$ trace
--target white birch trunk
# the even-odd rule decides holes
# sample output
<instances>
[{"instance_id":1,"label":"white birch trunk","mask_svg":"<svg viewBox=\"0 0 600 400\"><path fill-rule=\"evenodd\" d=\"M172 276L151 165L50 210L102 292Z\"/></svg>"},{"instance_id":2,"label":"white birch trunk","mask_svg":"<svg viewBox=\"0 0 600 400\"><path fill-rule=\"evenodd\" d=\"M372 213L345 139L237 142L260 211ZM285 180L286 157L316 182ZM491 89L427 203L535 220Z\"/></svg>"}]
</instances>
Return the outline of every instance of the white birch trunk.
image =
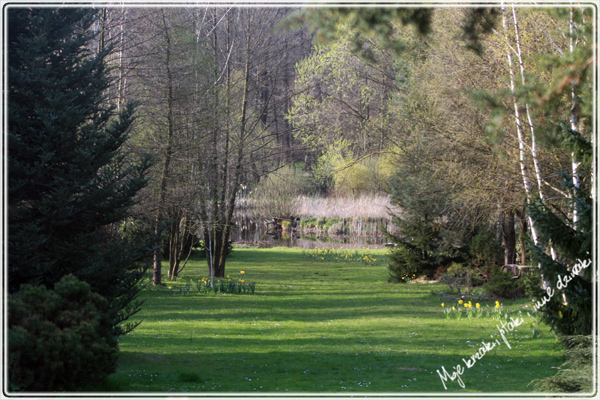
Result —
<instances>
[{"instance_id":1,"label":"white birch trunk","mask_svg":"<svg viewBox=\"0 0 600 400\"><path fill-rule=\"evenodd\" d=\"M531 187L527 165L526 154L526 145L523 134L523 125L515 95L515 74L513 66L512 56L510 47L507 42L507 58L509 70L511 95L513 95L513 100L515 120L517 131L519 154L519 161L522 179L526 196L527 204L529 204L531 199ZM529 212L527 212L527 216L531 234L534 244L538 246L539 242L537 232ZM508 33L506 18L506 9L502 2L502 21L504 32Z\"/></svg>"},{"instance_id":2,"label":"white birch trunk","mask_svg":"<svg viewBox=\"0 0 600 400\"><path fill-rule=\"evenodd\" d=\"M540 198L544 203L545 199L542 188L542 181L539 167L535 134L535 130L530 112L529 104L527 102L525 106L527 121L530 128L531 136L531 151L536 179ZM520 42L520 35L515 7L513 4L512 8L513 22L515 33L516 49L516 53L520 69L521 79L521 84L525 87L525 71Z\"/></svg>"},{"instance_id":3,"label":"white birch trunk","mask_svg":"<svg viewBox=\"0 0 600 400\"><path fill-rule=\"evenodd\" d=\"M571 82L571 95L572 103L570 113L570 124L571 130L576 131L578 121L575 113L576 103L576 95L575 82ZM571 155L572 177L572 181L575 193L578 190L580 185L578 173L579 162L576 163L574 151ZM570 37L569 50L571 55L573 54L575 45L574 41L575 31L575 25L573 11L573 6L570 9ZM574 198L572 225L574 229L577 229L578 217L578 209Z\"/></svg>"},{"instance_id":4,"label":"white birch trunk","mask_svg":"<svg viewBox=\"0 0 600 400\"><path fill-rule=\"evenodd\" d=\"M126 13L127 9L124 7L122 10L122 14L120 22L119 42L118 61L118 66L119 74L117 90L117 112L121 111L124 100L125 87L124 74L123 58L124 44L125 37L124 36L124 25L126 22Z\"/></svg>"},{"instance_id":5,"label":"white birch trunk","mask_svg":"<svg viewBox=\"0 0 600 400\"><path fill-rule=\"evenodd\" d=\"M545 203L545 197L543 192L542 181L538 158L536 141L535 128L532 120L528 101L525 105L527 120L530 129L531 137L531 145L530 149L532 157L535 175L538 187L539 196L542 203ZM519 65L521 77L521 83L524 87L526 82L525 79L525 71L521 48L519 27L518 26L518 21L515 8L513 4L512 8L513 22L515 33L516 49L516 53ZM552 259L556 260L557 256L553 247L550 243L550 250Z\"/></svg>"}]
</instances>

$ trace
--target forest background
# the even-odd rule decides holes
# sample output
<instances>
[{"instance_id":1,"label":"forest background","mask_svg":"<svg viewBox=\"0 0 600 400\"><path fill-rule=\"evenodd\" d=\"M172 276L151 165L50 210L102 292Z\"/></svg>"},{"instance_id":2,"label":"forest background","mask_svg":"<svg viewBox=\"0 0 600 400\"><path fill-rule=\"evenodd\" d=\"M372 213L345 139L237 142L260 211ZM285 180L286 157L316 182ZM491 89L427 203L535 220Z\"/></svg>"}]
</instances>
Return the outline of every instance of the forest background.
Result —
<instances>
[{"instance_id":1,"label":"forest background","mask_svg":"<svg viewBox=\"0 0 600 400\"><path fill-rule=\"evenodd\" d=\"M190 250L201 242L206 251L208 275L223 278L236 209L244 205L254 219L297 217L302 199L314 197L363 199L384 196L399 233L388 236L396 245L390 256L390 281L399 282L409 274L435 276L457 262L466 268L508 264L539 265L537 278L555 287L557 273L566 274L578 261L592 258L595 165L593 161L595 72L595 8L579 5L571 7L415 8L318 8L310 10L271 7L157 8L106 7L98 11L86 26L88 57L105 60L110 84L98 91L100 101L128 121L121 124L128 133L116 147L116 172L123 166L141 165L136 172L147 178L147 185L135 182L133 203L125 205L127 216L101 227L105 240L143 243L159 235L163 243L153 246L153 285L162 285L162 258L169 259L168 279L176 279ZM560 333L590 333L591 325L592 268L577 277L546 309L545 320ZM540 285L530 285L532 297L541 298ZM27 209L27 199L15 205ZM18 284L36 280L26 276ZM11 182L11 191L21 188Z\"/></svg>"},{"instance_id":2,"label":"forest background","mask_svg":"<svg viewBox=\"0 0 600 400\"><path fill-rule=\"evenodd\" d=\"M223 276L235 210L243 203L256 221L297 216L303 196L346 197L385 196L405 240L398 236L400 268L391 272L392 279L417 272L432 275L441 263L480 257L498 264L530 264L530 244L557 260L558 235L544 232L534 213L553 212L555 229L567 228L581 231L582 216L591 204L576 200L583 192L592 198L593 73L592 7L562 8L510 7L482 9L321 9L300 11L289 8L104 9L96 25L98 51L115 40L109 63L116 78L109 92L118 110L130 101L138 102L137 119L127 148L132 154L148 152L157 155L148 186L141 195L133 217L119 228L128 233L164 230L167 238L162 250L155 253L155 284L160 284L160 263L163 254L170 259L169 278L177 277L181 261L195 235L208 247L210 275ZM573 259L592 256L584 252Z\"/></svg>"}]
</instances>

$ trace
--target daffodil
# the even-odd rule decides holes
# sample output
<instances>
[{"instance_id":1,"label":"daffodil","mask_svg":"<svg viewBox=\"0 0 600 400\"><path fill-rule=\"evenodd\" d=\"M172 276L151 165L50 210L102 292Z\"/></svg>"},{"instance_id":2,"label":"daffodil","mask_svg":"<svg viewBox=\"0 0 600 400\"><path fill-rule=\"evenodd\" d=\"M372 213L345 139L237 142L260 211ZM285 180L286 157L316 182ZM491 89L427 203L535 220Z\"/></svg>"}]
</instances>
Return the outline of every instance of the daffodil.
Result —
<instances>
[{"instance_id":1,"label":"daffodil","mask_svg":"<svg viewBox=\"0 0 600 400\"><path fill-rule=\"evenodd\" d=\"M460 299L458 303L462 305L463 304L463 300L461 298L461 301Z\"/></svg>"},{"instance_id":2,"label":"daffodil","mask_svg":"<svg viewBox=\"0 0 600 400\"><path fill-rule=\"evenodd\" d=\"M240 283L243 283L244 282L243 278L241 281L240 279Z\"/></svg>"},{"instance_id":3,"label":"daffodil","mask_svg":"<svg viewBox=\"0 0 600 400\"><path fill-rule=\"evenodd\" d=\"M172 287L170 286L168 287L169 291Z\"/></svg>"},{"instance_id":4,"label":"daffodil","mask_svg":"<svg viewBox=\"0 0 600 400\"><path fill-rule=\"evenodd\" d=\"M533 323L533 327L536 327L537 326L536 323Z\"/></svg>"},{"instance_id":5,"label":"daffodil","mask_svg":"<svg viewBox=\"0 0 600 400\"><path fill-rule=\"evenodd\" d=\"M476 308L480 309L478 308L480 308L480 303L476 303Z\"/></svg>"},{"instance_id":6,"label":"daffodil","mask_svg":"<svg viewBox=\"0 0 600 400\"><path fill-rule=\"evenodd\" d=\"M443 308L445 304L443 303L441 303L441 305Z\"/></svg>"},{"instance_id":7,"label":"daffodil","mask_svg":"<svg viewBox=\"0 0 600 400\"><path fill-rule=\"evenodd\" d=\"M242 274L246 273L244 271L240 271L241 275Z\"/></svg>"},{"instance_id":8,"label":"daffodil","mask_svg":"<svg viewBox=\"0 0 600 400\"><path fill-rule=\"evenodd\" d=\"M457 309L453 306L452 309L454 311Z\"/></svg>"},{"instance_id":9,"label":"daffodil","mask_svg":"<svg viewBox=\"0 0 600 400\"><path fill-rule=\"evenodd\" d=\"M495 307L496 309L500 308L500 304L498 303L496 303Z\"/></svg>"}]
</instances>

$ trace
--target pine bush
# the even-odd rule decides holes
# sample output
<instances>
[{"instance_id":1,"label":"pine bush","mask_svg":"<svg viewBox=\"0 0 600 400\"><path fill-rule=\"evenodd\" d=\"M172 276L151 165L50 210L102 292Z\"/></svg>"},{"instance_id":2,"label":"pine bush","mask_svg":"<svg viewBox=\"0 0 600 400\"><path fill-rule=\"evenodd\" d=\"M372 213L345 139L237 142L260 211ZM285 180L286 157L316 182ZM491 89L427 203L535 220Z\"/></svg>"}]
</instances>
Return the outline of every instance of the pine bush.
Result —
<instances>
[{"instance_id":1,"label":"pine bush","mask_svg":"<svg viewBox=\"0 0 600 400\"><path fill-rule=\"evenodd\" d=\"M594 355L594 342L592 336L578 335L560 337L561 343L565 349L566 362L560 366L556 375L546 378L533 381L532 383L536 391L541 392L549 392L553 393L562 392L586 392L591 393L594 389L594 371L593 367Z\"/></svg>"},{"instance_id":2,"label":"pine bush","mask_svg":"<svg viewBox=\"0 0 600 400\"><path fill-rule=\"evenodd\" d=\"M484 290L489 296L498 298L509 299L517 299L522 297L526 294L525 281L524 279L513 279L513 275L497 267L493 267L491 276L488 281L483 286Z\"/></svg>"},{"instance_id":3,"label":"pine bush","mask_svg":"<svg viewBox=\"0 0 600 400\"><path fill-rule=\"evenodd\" d=\"M108 305L106 299L91 291L90 286L71 275L67 275L60 280L52 290L42 286L22 285L19 291L9 297L9 327L8 338L9 356L8 371L10 389L22 391L61 391L79 388L91 381L100 382L116 369L117 340L112 331L111 322L106 312Z\"/></svg>"}]
</instances>

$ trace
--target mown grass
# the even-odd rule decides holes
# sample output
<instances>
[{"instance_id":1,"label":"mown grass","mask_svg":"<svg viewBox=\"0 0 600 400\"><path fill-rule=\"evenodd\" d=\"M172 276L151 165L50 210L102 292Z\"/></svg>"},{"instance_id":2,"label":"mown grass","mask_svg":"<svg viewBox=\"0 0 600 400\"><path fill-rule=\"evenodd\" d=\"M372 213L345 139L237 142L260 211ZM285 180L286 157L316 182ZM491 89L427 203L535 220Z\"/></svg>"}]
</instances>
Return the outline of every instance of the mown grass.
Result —
<instances>
[{"instance_id":1,"label":"mown grass","mask_svg":"<svg viewBox=\"0 0 600 400\"><path fill-rule=\"evenodd\" d=\"M482 339L490 342L501 337L492 318L447 320L439 298L431 293L440 287L430 284L387 284L385 264L331 260L310 260L302 255L302 249L270 249L236 249L228 260L227 272L236 275L243 269L247 282L256 282L256 294L208 294L191 291L185 295L179 289L196 281L206 274L206 264L202 259L191 260L177 282L167 282L167 287L148 287L142 294L146 300L143 311L136 316L144 322L133 332L121 338L119 368L102 390L111 392L274 393L436 393L451 392L480 393L531 392L531 380L553 375L564 360L561 348L546 326L541 327L541 337L532 339L528 321L507 335L511 348L502 343L483 356L474 366L463 373L464 389L455 382L448 381L446 391L436 370L444 366L448 371L476 352ZM519 302L503 302L503 309L516 310L526 304L524 300ZM375 259L384 255L385 251L369 250Z\"/></svg>"}]
</instances>

